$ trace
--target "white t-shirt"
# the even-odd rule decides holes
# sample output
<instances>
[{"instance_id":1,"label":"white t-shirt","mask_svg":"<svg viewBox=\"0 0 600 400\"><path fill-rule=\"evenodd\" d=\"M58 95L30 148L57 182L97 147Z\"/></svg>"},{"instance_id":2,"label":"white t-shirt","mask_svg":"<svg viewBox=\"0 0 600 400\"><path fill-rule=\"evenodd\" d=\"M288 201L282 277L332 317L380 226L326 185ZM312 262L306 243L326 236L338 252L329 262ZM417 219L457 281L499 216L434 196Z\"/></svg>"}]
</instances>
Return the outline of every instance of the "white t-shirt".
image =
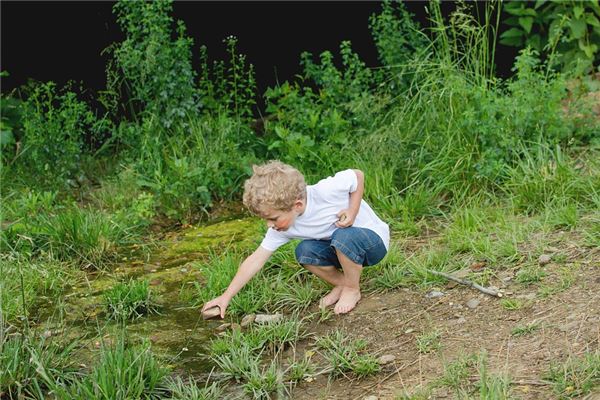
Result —
<instances>
[{"instance_id":1,"label":"white t-shirt","mask_svg":"<svg viewBox=\"0 0 600 400\"><path fill-rule=\"evenodd\" d=\"M337 213L349 207L349 194L357 190L358 179L356 174L351 168L337 173L332 177L325 178L314 185L307 186L306 208L303 214L297 217L292 226L286 231L279 231L269 228L261 244L263 248L269 251L274 251L278 248L292 239L322 239L329 240L337 228L334 223L338 221ZM380 219L366 202L362 199L359 211L352 226L370 229L380 236L386 248L389 249L390 234L388 225Z\"/></svg>"}]
</instances>

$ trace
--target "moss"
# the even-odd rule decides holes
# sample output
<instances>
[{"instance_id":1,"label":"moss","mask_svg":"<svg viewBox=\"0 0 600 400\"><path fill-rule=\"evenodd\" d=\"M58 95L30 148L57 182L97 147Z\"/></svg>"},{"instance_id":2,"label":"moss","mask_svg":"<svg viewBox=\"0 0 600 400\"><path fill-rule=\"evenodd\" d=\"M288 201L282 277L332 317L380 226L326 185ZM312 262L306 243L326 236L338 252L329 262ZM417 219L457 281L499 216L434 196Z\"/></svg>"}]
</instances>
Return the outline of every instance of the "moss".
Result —
<instances>
[{"instance_id":1,"label":"moss","mask_svg":"<svg viewBox=\"0 0 600 400\"><path fill-rule=\"evenodd\" d=\"M205 254L212 250L227 248L233 246L237 248L250 247L257 243L262 237L261 228L262 220L255 218L244 218L224 221L210 225L190 228L182 232L174 238L172 243L164 243L168 247L163 253L161 259L170 260Z\"/></svg>"}]
</instances>

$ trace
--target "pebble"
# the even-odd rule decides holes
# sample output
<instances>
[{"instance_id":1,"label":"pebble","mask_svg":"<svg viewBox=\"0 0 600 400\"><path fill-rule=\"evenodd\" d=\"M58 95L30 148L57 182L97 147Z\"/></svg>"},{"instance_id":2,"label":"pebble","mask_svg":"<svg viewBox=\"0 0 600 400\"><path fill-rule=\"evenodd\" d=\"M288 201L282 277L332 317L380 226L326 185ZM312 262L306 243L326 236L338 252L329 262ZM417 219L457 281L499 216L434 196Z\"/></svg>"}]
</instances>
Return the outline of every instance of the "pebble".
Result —
<instances>
[{"instance_id":1,"label":"pebble","mask_svg":"<svg viewBox=\"0 0 600 400\"><path fill-rule=\"evenodd\" d=\"M208 320L206 319L220 318L220 310L219 306L215 306L203 311L202 310L202 315L203 319Z\"/></svg>"},{"instance_id":2,"label":"pebble","mask_svg":"<svg viewBox=\"0 0 600 400\"><path fill-rule=\"evenodd\" d=\"M364 397L363 400L378 400L378 397L374 395L371 395Z\"/></svg>"},{"instance_id":3,"label":"pebble","mask_svg":"<svg viewBox=\"0 0 600 400\"><path fill-rule=\"evenodd\" d=\"M254 322L255 322L259 324L272 323L282 320L283 316L283 314L256 314Z\"/></svg>"},{"instance_id":4,"label":"pebble","mask_svg":"<svg viewBox=\"0 0 600 400\"><path fill-rule=\"evenodd\" d=\"M537 296L536 293L526 293L524 294L519 294L515 296L518 299L530 300L534 300L536 297Z\"/></svg>"},{"instance_id":5,"label":"pebble","mask_svg":"<svg viewBox=\"0 0 600 400\"><path fill-rule=\"evenodd\" d=\"M551 258L550 256L546 254L543 254L539 256L538 260L538 264L541 266L543 266L549 264L551 260Z\"/></svg>"},{"instance_id":6,"label":"pebble","mask_svg":"<svg viewBox=\"0 0 600 400\"><path fill-rule=\"evenodd\" d=\"M231 325L231 323L226 323L219 325L215 330L218 332L223 332L228 329Z\"/></svg>"},{"instance_id":7,"label":"pebble","mask_svg":"<svg viewBox=\"0 0 600 400\"><path fill-rule=\"evenodd\" d=\"M394 362L396 359L395 355L387 354L379 357L377 361L379 365L385 365Z\"/></svg>"},{"instance_id":8,"label":"pebble","mask_svg":"<svg viewBox=\"0 0 600 400\"><path fill-rule=\"evenodd\" d=\"M480 300L476 298L471 298L466 304L466 306L470 308L470 309L474 309L480 304Z\"/></svg>"},{"instance_id":9,"label":"pebble","mask_svg":"<svg viewBox=\"0 0 600 400\"><path fill-rule=\"evenodd\" d=\"M248 326L254 322L256 318L256 314L249 314L245 316L244 316L240 323L241 327L244 328Z\"/></svg>"},{"instance_id":10,"label":"pebble","mask_svg":"<svg viewBox=\"0 0 600 400\"><path fill-rule=\"evenodd\" d=\"M439 291L431 291L425 295L425 297L430 298L436 298L440 297L444 295L444 293Z\"/></svg>"}]
</instances>

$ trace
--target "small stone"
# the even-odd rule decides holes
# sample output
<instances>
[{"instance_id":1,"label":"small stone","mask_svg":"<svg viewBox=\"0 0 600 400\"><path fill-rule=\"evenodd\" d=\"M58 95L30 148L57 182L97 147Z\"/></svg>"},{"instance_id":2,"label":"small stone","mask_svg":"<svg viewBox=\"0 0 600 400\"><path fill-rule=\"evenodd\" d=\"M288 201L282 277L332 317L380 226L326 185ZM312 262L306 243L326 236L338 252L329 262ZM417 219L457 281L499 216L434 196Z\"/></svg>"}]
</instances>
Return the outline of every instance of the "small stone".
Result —
<instances>
[{"instance_id":1,"label":"small stone","mask_svg":"<svg viewBox=\"0 0 600 400\"><path fill-rule=\"evenodd\" d=\"M46 339L50 338L52 336L52 332L51 330L47 330L43 332L42 335L43 338Z\"/></svg>"},{"instance_id":2,"label":"small stone","mask_svg":"<svg viewBox=\"0 0 600 400\"><path fill-rule=\"evenodd\" d=\"M248 326L254 322L256 318L256 314L249 314L245 316L244 316L240 323L241 327L244 328Z\"/></svg>"},{"instance_id":3,"label":"small stone","mask_svg":"<svg viewBox=\"0 0 600 400\"><path fill-rule=\"evenodd\" d=\"M282 320L283 316L284 315L277 313L279 314L257 314L254 321L255 322L259 324L273 323Z\"/></svg>"},{"instance_id":4,"label":"small stone","mask_svg":"<svg viewBox=\"0 0 600 400\"><path fill-rule=\"evenodd\" d=\"M364 397L363 400L378 400L378 397L374 395L371 395Z\"/></svg>"},{"instance_id":5,"label":"small stone","mask_svg":"<svg viewBox=\"0 0 600 400\"><path fill-rule=\"evenodd\" d=\"M218 332L223 332L228 329L231 325L231 323L226 323L219 325L215 330Z\"/></svg>"},{"instance_id":6,"label":"small stone","mask_svg":"<svg viewBox=\"0 0 600 400\"><path fill-rule=\"evenodd\" d=\"M536 297L537 296L536 293L526 293L524 294L519 294L515 296L518 299L530 300L534 300Z\"/></svg>"},{"instance_id":7,"label":"small stone","mask_svg":"<svg viewBox=\"0 0 600 400\"><path fill-rule=\"evenodd\" d=\"M539 256L538 261L538 263L541 267L550 263L551 259L550 255L544 254L543 254Z\"/></svg>"},{"instance_id":8,"label":"small stone","mask_svg":"<svg viewBox=\"0 0 600 400\"><path fill-rule=\"evenodd\" d=\"M406 334L410 334L410 333L414 332L414 329L412 328L407 329L404 333Z\"/></svg>"},{"instance_id":9,"label":"small stone","mask_svg":"<svg viewBox=\"0 0 600 400\"><path fill-rule=\"evenodd\" d=\"M425 295L425 297L430 298L436 298L440 297L444 295L444 293L440 291L431 291Z\"/></svg>"},{"instance_id":10,"label":"small stone","mask_svg":"<svg viewBox=\"0 0 600 400\"><path fill-rule=\"evenodd\" d=\"M385 365L394 362L396 358L395 356L390 354L380 356L377 360L378 364L383 365Z\"/></svg>"},{"instance_id":11,"label":"small stone","mask_svg":"<svg viewBox=\"0 0 600 400\"><path fill-rule=\"evenodd\" d=\"M206 320L216 318L220 318L220 308L219 306L215 306L203 311L202 312L202 318Z\"/></svg>"},{"instance_id":12,"label":"small stone","mask_svg":"<svg viewBox=\"0 0 600 400\"><path fill-rule=\"evenodd\" d=\"M473 262L470 266L471 271L479 271L485 267L486 266L486 262L485 261L481 261L479 262Z\"/></svg>"},{"instance_id":13,"label":"small stone","mask_svg":"<svg viewBox=\"0 0 600 400\"><path fill-rule=\"evenodd\" d=\"M466 304L466 306L470 308L470 309L474 309L480 304L480 300L476 298L471 298Z\"/></svg>"},{"instance_id":14,"label":"small stone","mask_svg":"<svg viewBox=\"0 0 600 400\"><path fill-rule=\"evenodd\" d=\"M463 317L458 318L455 322L455 324L462 324L466 322L466 319Z\"/></svg>"},{"instance_id":15,"label":"small stone","mask_svg":"<svg viewBox=\"0 0 600 400\"><path fill-rule=\"evenodd\" d=\"M184 273L188 272L187 268L181 268L180 271Z\"/></svg>"}]
</instances>

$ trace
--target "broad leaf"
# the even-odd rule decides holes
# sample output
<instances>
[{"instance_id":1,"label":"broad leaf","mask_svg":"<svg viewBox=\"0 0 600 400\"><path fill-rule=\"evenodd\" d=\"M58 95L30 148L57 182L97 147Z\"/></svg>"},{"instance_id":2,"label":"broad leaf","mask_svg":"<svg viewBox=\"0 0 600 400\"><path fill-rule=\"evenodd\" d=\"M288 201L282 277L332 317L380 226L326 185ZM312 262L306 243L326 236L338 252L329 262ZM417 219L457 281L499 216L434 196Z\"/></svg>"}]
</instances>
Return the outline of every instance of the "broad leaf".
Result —
<instances>
[{"instance_id":1,"label":"broad leaf","mask_svg":"<svg viewBox=\"0 0 600 400\"><path fill-rule=\"evenodd\" d=\"M587 30L587 26L584 19L572 19L569 24L573 38L578 39L584 37Z\"/></svg>"},{"instance_id":2,"label":"broad leaf","mask_svg":"<svg viewBox=\"0 0 600 400\"><path fill-rule=\"evenodd\" d=\"M527 34L529 34L531 31L532 26L534 19L531 17L520 17L518 19L520 26L522 26Z\"/></svg>"}]
</instances>

